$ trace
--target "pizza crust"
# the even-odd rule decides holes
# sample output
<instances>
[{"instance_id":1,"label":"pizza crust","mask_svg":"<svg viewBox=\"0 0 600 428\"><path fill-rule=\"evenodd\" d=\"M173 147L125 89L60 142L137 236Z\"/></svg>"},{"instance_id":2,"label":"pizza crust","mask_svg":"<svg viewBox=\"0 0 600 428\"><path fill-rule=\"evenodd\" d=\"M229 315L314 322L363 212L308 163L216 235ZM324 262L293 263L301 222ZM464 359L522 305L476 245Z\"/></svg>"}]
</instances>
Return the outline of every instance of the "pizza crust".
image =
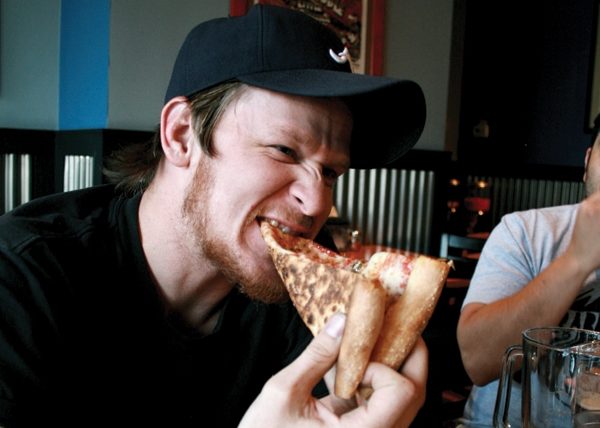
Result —
<instances>
[{"instance_id":1,"label":"pizza crust","mask_svg":"<svg viewBox=\"0 0 600 428\"><path fill-rule=\"evenodd\" d=\"M335 384L335 395L348 400L353 397L367 367L372 351L383 325L387 295L386 290L377 282L364 278L355 284L348 308L345 331L342 337L337 366Z\"/></svg>"},{"instance_id":2,"label":"pizza crust","mask_svg":"<svg viewBox=\"0 0 600 428\"><path fill-rule=\"evenodd\" d=\"M418 256L414 262L414 266L403 294L392 303L386 312L384 324L370 360L385 364L397 370L401 365L412 349L425 328L434 310L444 285L450 267L444 260L431 258L426 256Z\"/></svg>"},{"instance_id":3,"label":"pizza crust","mask_svg":"<svg viewBox=\"0 0 600 428\"><path fill-rule=\"evenodd\" d=\"M346 313L347 319L337 363L335 393L342 398L350 398L355 394L370 360L380 362L398 370L422 333L433 312L448 274L449 266L447 261L413 253L375 253L367 264L357 263L323 248L309 240L284 234L281 230L263 221L261 230L274 264L299 314L314 336L323 329L329 318L337 312ZM366 399L369 394L367 390L361 390Z\"/></svg>"}]
</instances>

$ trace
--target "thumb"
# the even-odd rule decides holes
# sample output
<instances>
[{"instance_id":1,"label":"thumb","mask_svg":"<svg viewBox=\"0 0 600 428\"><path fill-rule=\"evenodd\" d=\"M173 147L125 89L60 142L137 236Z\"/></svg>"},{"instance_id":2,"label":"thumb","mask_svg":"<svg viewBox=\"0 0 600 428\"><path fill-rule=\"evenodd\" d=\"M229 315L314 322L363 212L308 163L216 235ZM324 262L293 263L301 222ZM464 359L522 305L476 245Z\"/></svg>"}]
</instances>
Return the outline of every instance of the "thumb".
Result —
<instances>
[{"instance_id":1,"label":"thumb","mask_svg":"<svg viewBox=\"0 0 600 428\"><path fill-rule=\"evenodd\" d=\"M328 321L323 329L311 342L301 355L280 373L286 372L285 376L290 384L302 389L306 389L305 393L309 393L316 384L322 379L325 374L333 365L337 358L344 329L346 317L343 313L335 313Z\"/></svg>"}]
</instances>

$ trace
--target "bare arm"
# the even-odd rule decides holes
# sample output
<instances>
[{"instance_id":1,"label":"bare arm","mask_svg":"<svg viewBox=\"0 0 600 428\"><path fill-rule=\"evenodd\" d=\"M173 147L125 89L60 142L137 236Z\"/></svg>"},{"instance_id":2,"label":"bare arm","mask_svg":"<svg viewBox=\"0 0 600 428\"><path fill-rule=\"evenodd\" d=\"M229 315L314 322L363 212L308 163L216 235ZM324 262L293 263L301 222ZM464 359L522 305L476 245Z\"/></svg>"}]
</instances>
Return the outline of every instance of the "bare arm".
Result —
<instances>
[{"instance_id":1,"label":"bare arm","mask_svg":"<svg viewBox=\"0 0 600 428\"><path fill-rule=\"evenodd\" d=\"M546 325L557 325L566 313L575 299L588 275L600 265L600 193L597 192L582 203L577 218L572 238L565 252L558 257L520 291L511 296L489 304L470 303L463 309L459 322L457 335L465 369L475 384L481 385L489 382L499 376L503 354L508 346L520 343L522 330L532 327Z\"/></svg>"},{"instance_id":2,"label":"bare arm","mask_svg":"<svg viewBox=\"0 0 600 428\"><path fill-rule=\"evenodd\" d=\"M461 314L457 331L457 335L465 369L475 384L485 384L499 376L503 354L507 347L521 342L521 332L529 327L551 325L557 325L569 308L576 296L586 276L571 257L565 255L558 258L521 291L509 297L490 304L471 303L464 308Z\"/></svg>"}]
</instances>

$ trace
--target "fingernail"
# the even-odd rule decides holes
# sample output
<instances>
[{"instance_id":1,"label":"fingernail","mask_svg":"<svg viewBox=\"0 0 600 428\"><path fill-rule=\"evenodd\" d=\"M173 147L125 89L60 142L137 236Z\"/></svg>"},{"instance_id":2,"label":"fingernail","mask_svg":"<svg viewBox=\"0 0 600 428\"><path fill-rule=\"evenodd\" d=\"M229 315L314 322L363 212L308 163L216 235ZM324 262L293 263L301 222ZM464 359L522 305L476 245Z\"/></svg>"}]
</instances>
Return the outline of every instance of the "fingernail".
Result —
<instances>
[{"instance_id":1,"label":"fingernail","mask_svg":"<svg viewBox=\"0 0 600 428\"><path fill-rule=\"evenodd\" d=\"M325 327L326 333L333 338L340 339L343 333L346 319L345 314L340 313L336 313L329 319Z\"/></svg>"}]
</instances>

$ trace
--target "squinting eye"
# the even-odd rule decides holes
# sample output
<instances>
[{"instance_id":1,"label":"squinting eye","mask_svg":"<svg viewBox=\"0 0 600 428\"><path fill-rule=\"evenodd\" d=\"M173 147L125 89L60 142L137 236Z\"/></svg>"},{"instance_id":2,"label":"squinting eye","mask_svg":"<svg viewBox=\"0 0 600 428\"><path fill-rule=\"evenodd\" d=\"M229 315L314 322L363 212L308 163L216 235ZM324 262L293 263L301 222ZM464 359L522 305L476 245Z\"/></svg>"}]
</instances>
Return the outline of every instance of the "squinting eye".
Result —
<instances>
[{"instance_id":1,"label":"squinting eye","mask_svg":"<svg viewBox=\"0 0 600 428\"><path fill-rule=\"evenodd\" d=\"M275 146L277 149L278 150L285 155L295 159L296 157L295 151L288 147L284 146Z\"/></svg>"},{"instance_id":2,"label":"squinting eye","mask_svg":"<svg viewBox=\"0 0 600 428\"><path fill-rule=\"evenodd\" d=\"M329 182L334 183L337 179L339 176L339 174L334 170L330 168L324 168L323 171L323 175Z\"/></svg>"},{"instance_id":3,"label":"squinting eye","mask_svg":"<svg viewBox=\"0 0 600 428\"><path fill-rule=\"evenodd\" d=\"M324 168L323 171L323 175L329 178L336 179L337 179L338 175L336 171L332 169L328 168Z\"/></svg>"}]
</instances>

